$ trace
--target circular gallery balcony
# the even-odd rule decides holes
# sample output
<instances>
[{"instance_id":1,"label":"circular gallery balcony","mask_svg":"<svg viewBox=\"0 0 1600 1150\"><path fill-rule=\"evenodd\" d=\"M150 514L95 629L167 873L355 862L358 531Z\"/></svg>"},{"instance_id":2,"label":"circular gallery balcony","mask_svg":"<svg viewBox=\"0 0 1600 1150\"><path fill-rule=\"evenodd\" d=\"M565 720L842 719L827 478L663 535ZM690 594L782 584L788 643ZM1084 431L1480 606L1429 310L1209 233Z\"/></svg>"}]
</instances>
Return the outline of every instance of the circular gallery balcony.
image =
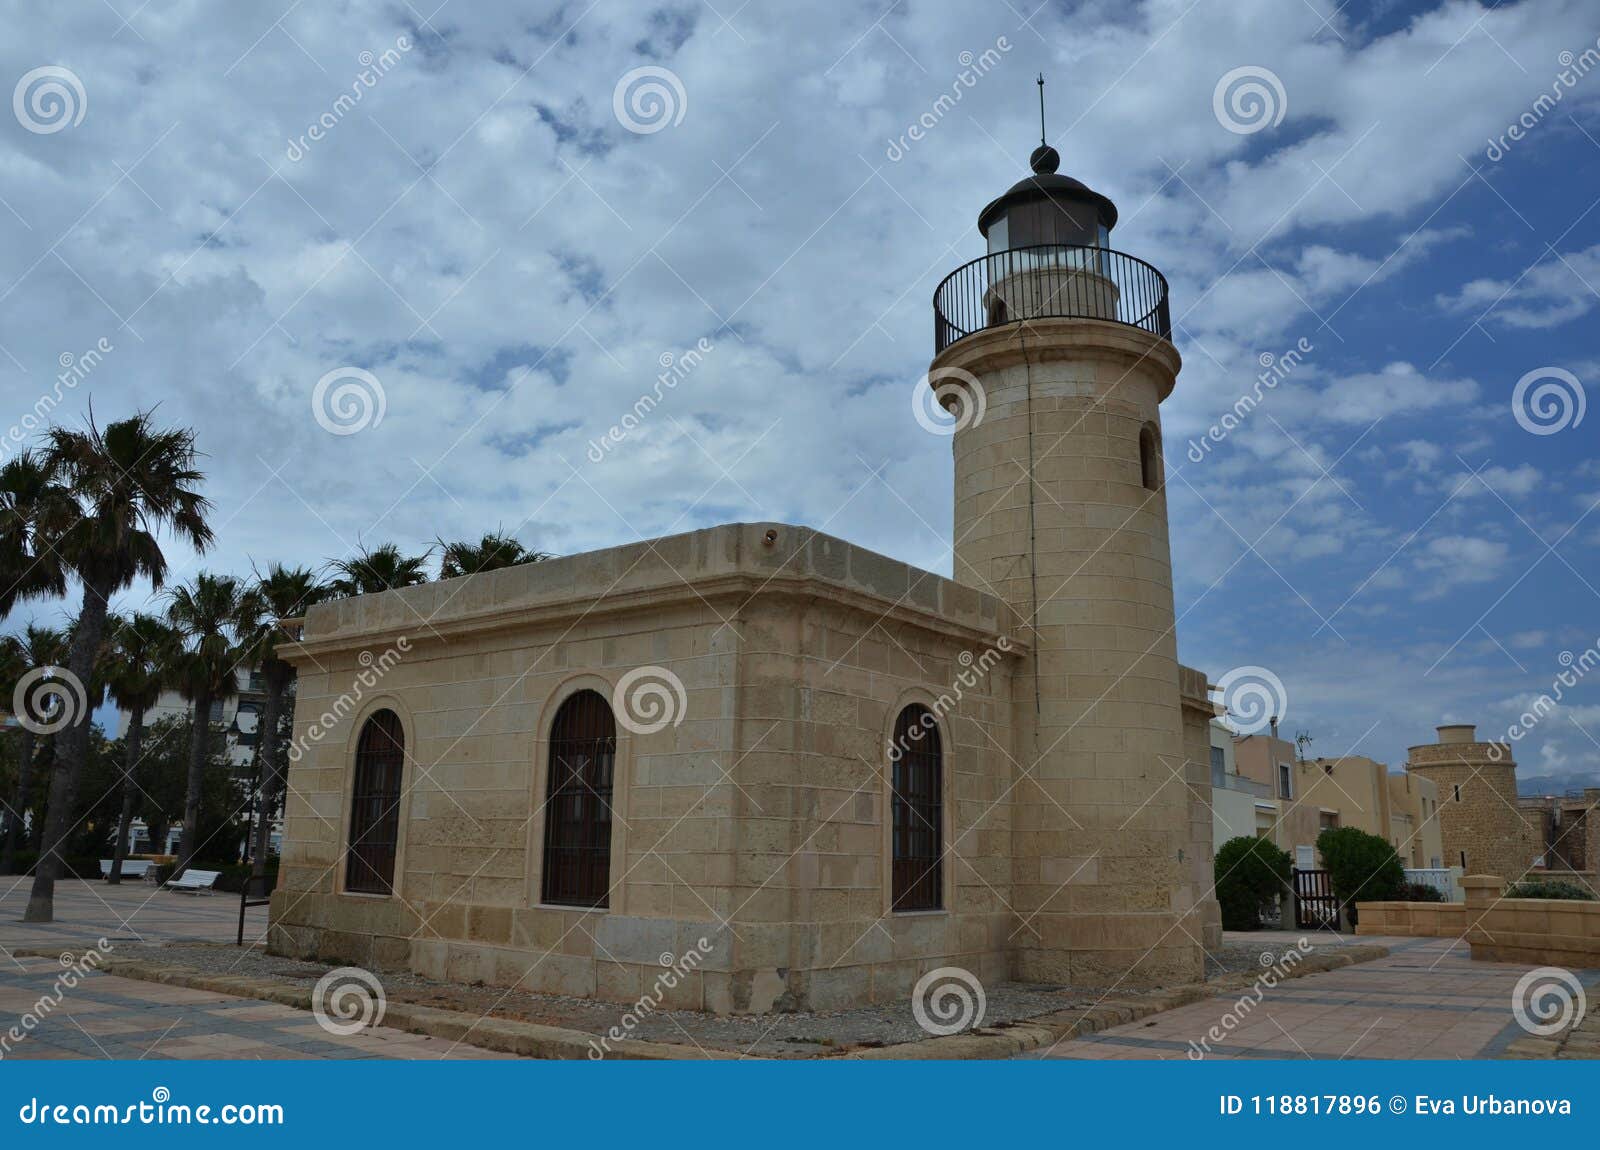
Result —
<instances>
[{"instance_id":1,"label":"circular gallery balcony","mask_svg":"<svg viewBox=\"0 0 1600 1150\"><path fill-rule=\"evenodd\" d=\"M959 267L941 282L933 295L936 354L961 339L983 330L1043 318L1099 319L1130 325L1170 341L1171 327L1167 281L1155 267L1135 257L1100 246L1045 244L993 252Z\"/></svg>"}]
</instances>

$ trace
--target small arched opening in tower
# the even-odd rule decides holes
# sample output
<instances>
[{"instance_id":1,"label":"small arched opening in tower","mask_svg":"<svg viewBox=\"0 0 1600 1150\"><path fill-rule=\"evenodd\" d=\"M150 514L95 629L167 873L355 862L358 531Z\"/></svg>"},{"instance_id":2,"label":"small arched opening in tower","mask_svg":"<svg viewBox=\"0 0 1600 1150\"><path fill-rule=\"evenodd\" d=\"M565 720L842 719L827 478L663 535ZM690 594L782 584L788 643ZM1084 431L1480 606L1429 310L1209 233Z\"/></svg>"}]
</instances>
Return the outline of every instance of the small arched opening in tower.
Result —
<instances>
[{"instance_id":1,"label":"small arched opening in tower","mask_svg":"<svg viewBox=\"0 0 1600 1150\"><path fill-rule=\"evenodd\" d=\"M1159 434L1152 423L1147 423L1141 428L1139 439L1141 474L1143 486L1149 491L1160 491L1162 486L1162 464Z\"/></svg>"}]
</instances>

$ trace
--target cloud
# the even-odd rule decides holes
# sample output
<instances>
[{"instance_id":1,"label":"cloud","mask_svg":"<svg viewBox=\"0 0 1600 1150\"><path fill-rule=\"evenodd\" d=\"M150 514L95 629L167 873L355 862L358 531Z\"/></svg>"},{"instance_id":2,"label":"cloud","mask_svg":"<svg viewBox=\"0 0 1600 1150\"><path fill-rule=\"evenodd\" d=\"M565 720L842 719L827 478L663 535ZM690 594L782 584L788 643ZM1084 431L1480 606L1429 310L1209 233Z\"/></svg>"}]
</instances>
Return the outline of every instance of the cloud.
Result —
<instances>
[{"instance_id":1,"label":"cloud","mask_svg":"<svg viewBox=\"0 0 1600 1150\"><path fill-rule=\"evenodd\" d=\"M1032 76L1047 72L1050 132L1068 171L1117 200L1122 217L1112 242L1165 273L1185 371L1163 414L1172 460L1302 337L1315 347L1218 451L1171 482L1173 548L1185 646L1236 666L1294 633L1283 657L1347 716L1382 711L1390 745L1443 700L1403 650L1452 629L1409 600L1412 586L1510 566L1521 553L1447 553L1417 527L1437 504L1387 480L1447 470L1473 406L1504 379L1479 362L1432 368L1437 307L1483 274L1482 250L1504 237L1505 210L1463 164L1527 104L1540 64L1575 46L1590 14L1578 0L1488 8L1461 0L1360 18L1263 0L1197 7L1187 0L1045 6L1027 23L1004 6L836 4L731 8L634 2L566 6L534 19L514 3L450 4L423 21L405 6L355 0L276 13L152 4L120 19L102 5L31 5L0 48L5 76L56 61L80 74L90 102L81 126L48 136L0 131L0 386L14 411L28 410L59 372L59 357L107 337L116 348L65 409L109 417L143 404L198 430L220 537L211 555L173 554L175 577L271 560L317 564L365 539L413 545L503 525L533 546L570 553L733 519L799 520L933 570L950 570L951 445L916 426L907 397L931 355L929 297L943 275L982 254L975 213L1020 176L1038 136ZM1210 97L1221 75L1245 63L1273 69L1288 98L1279 127L1241 136L1216 122ZM343 365L372 371L387 400L383 422L352 436L332 437L313 420L313 386ZM683 120L654 134L628 131L612 112L616 81L644 64L670 68L684 87ZM886 149L958 82L963 52L983 53L1006 38L999 62L898 162ZM714 347L599 464L588 452L702 338ZM412 46L310 147L290 147L360 82L362 52L382 52L404 35ZM1500 305L1543 316L1563 307L1560 263L1549 256ZM1494 451L1504 480L1560 465ZM1560 147L1552 131L1521 145L1506 170ZM1431 531L1488 540L1486 526L1437 521ZM1315 629L1364 584L1333 624L1350 642ZM1419 699L1404 707L1383 696L1410 683ZM1464 671L1449 693L1482 690Z\"/></svg>"},{"instance_id":2,"label":"cloud","mask_svg":"<svg viewBox=\"0 0 1600 1150\"><path fill-rule=\"evenodd\" d=\"M1544 329L1556 327L1587 314L1600 299L1600 243L1583 250L1564 253L1552 252L1512 280L1481 278L1466 282L1456 293L1437 296L1439 305L1450 312L1475 315L1480 320L1515 328Z\"/></svg>"},{"instance_id":3,"label":"cloud","mask_svg":"<svg viewBox=\"0 0 1600 1150\"><path fill-rule=\"evenodd\" d=\"M1410 560L1418 582L1417 597L1423 599L1438 598L1459 587L1495 580L1508 561L1511 553L1509 545L1501 541L1462 535L1446 535L1430 539Z\"/></svg>"}]
</instances>

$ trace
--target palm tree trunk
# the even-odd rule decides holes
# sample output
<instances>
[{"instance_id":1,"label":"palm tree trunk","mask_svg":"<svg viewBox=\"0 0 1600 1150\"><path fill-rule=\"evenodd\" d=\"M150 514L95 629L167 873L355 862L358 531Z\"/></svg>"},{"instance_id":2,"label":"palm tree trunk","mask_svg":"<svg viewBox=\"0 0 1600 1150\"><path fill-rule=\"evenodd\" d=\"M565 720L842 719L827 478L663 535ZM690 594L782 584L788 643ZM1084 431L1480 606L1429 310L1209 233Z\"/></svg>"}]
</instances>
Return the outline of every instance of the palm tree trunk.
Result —
<instances>
[{"instance_id":1,"label":"palm tree trunk","mask_svg":"<svg viewBox=\"0 0 1600 1150\"><path fill-rule=\"evenodd\" d=\"M59 748L57 737L53 734L42 739L37 752L35 767L30 824L27 836L27 848L36 860L40 856L47 812L46 804L50 774L58 760Z\"/></svg>"},{"instance_id":2,"label":"palm tree trunk","mask_svg":"<svg viewBox=\"0 0 1600 1150\"><path fill-rule=\"evenodd\" d=\"M198 848L198 825L205 767L208 758L210 727L211 690L203 689L195 694L184 820L180 851L173 877L180 877L189 866Z\"/></svg>"},{"instance_id":3,"label":"palm tree trunk","mask_svg":"<svg viewBox=\"0 0 1600 1150\"><path fill-rule=\"evenodd\" d=\"M0 860L0 873L12 874L15 869L15 857L24 835L24 815L31 800L33 761L37 737L35 732L23 726L19 731L18 746L20 762L16 795L8 816L8 823Z\"/></svg>"},{"instance_id":4,"label":"palm tree trunk","mask_svg":"<svg viewBox=\"0 0 1600 1150\"><path fill-rule=\"evenodd\" d=\"M284 777L280 766L279 719L287 680L269 669L266 674L265 692L259 726L258 742L262 773L262 786L254 846L252 875L260 880L265 874L272 817L282 792Z\"/></svg>"},{"instance_id":5,"label":"palm tree trunk","mask_svg":"<svg viewBox=\"0 0 1600 1150\"><path fill-rule=\"evenodd\" d=\"M57 737L57 758L51 773L42 847L28 904L23 917L24 922L53 922L53 898L55 883L63 867L62 853L73 813L73 801L88 756L92 706L87 705ZM93 679L94 664L101 644L107 614L109 589L85 583L81 610L74 630L67 668L86 693Z\"/></svg>"},{"instance_id":6,"label":"palm tree trunk","mask_svg":"<svg viewBox=\"0 0 1600 1150\"><path fill-rule=\"evenodd\" d=\"M142 750L144 708L135 706L130 713L130 720L125 749L125 763L122 782L123 794L111 869L107 882L114 885L121 883L123 863L127 853L128 839L137 792L135 777Z\"/></svg>"}]
</instances>

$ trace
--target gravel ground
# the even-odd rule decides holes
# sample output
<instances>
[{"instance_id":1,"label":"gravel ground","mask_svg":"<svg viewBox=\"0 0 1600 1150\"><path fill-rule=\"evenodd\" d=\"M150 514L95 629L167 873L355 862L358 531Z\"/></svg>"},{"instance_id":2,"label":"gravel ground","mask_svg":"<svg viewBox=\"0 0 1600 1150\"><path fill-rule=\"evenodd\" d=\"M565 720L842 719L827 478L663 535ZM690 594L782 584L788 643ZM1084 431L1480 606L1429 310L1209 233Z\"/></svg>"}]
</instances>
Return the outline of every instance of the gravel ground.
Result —
<instances>
[{"instance_id":1,"label":"gravel ground","mask_svg":"<svg viewBox=\"0 0 1600 1150\"><path fill-rule=\"evenodd\" d=\"M718 1016L691 1011L657 1011L647 1015L631 1033L635 1038L771 1057L812 1057L927 1038L907 1002L828 1012L801 1012L761 1016ZM620 1023L626 1008L614 1003L500 988L439 983L407 972L383 971L380 976L388 999L602 1034ZM268 978L310 988L333 965L268 955L263 949L184 943L160 946L119 948L120 954L211 973ZM1058 1011L1094 1006L1100 993L1060 987L1005 983L984 988L986 1000L983 1026L995 1027ZM1229 939L1207 959L1207 976L1262 970L1262 954L1277 955L1292 944L1279 939L1252 941ZM1137 998L1139 994L1119 989L1113 997L1122 1000Z\"/></svg>"}]
</instances>

